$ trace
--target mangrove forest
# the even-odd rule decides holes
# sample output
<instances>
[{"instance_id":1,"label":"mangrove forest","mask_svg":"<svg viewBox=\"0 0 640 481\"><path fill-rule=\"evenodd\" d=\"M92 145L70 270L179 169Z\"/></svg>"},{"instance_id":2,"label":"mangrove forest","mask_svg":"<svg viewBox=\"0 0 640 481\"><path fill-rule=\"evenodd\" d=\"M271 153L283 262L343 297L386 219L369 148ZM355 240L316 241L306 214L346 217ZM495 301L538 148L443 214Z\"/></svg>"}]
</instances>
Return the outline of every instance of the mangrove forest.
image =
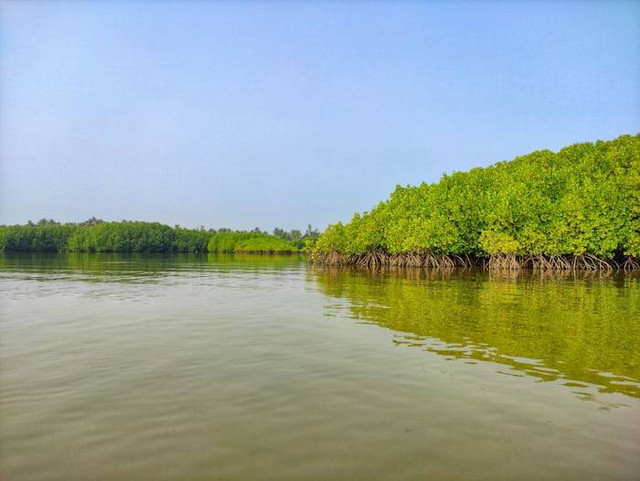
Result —
<instances>
[{"instance_id":1,"label":"mangrove forest","mask_svg":"<svg viewBox=\"0 0 640 481\"><path fill-rule=\"evenodd\" d=\"M622 136L614 140L571 145L555 153L549 150L541 150L484 168L444 175L437 183L396 188L389 198L369 211L355 214L350 222L330 225L318 240L312 253L314 262L333 265L380 266L421 266L430 267L481 266L486 268L587 269L636 269L640 267L640 134Z\"/></svg>"},{"instance_id":2,"label":"mangrove forest","mask_svg":"<svg viewBox=\"0 0 640 481\"><path fill-rule=\"evenodd\" d=\"M252 231L234 231L225 228L217 230L189 229L178 226L172 227L156 222L125 221L115 222L107 222L93 218L85 222L61 224L53 220L42 219L36 223L30 222L26 225L0 226L0 251L31 252L78 252L167 253L175 252L188 253L289 253L300 252L312 245L320 234L310 226L305 233L295 230L289 232L276 228L273 236L257 228Z\"/></svg>"},{"instance_id":3,"label":"mangrove forest","mask_svg":"<svg viewBox=\"0 0 640 481\"><path fill-rule=\"evenodd\" d=\"M571 145L557 152L541 150L484 168L444 175L437 183L397 187L388 200L381 202L371 210L355 214L350 222L329 225L322 235L309 225L306 231L274 229L272 235L257 228L251 231L190 229L153 222L126 221L108 222L93 218L81 223L61 223L45 219L24 225L0 226L0 250L41 252L256 253L281 253L308 252L313 262L331 265L422 267L476 267L504 269L640 269L640 134L622 136L614 140Z\"/></svg>"}]
</instances>

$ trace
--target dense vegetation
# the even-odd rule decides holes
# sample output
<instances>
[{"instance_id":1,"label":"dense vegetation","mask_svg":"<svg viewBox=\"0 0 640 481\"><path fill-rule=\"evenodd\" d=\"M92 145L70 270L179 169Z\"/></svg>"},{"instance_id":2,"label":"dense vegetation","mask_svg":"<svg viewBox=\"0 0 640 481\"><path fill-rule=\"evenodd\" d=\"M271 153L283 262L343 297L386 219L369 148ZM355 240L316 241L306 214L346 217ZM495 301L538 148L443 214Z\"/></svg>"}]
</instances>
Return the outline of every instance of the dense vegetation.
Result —
<instances>
[{"instance_id":1,"label":"dense vegetation","mask_svg":"<svg viewBox=\"0 0 640 481\"><path fill-rule=\"evenodd\" d=\"M289 242L277 237L257 231L251 232L224 232L215 234L209 239L208 246L208 252L219 252L223 253L242 252L253 252L286 253L300 250Z\"/></svg>"},{"instance_id":2,"label":"dense vegetation","mask_svg":"<svg viewBox=\"0 0 640 481\"><path fill-rule=\"evenodd\" d=\"M315 229L309 224L306 231L303 233L300 231L295 229L290 231L289 232L279 228L275 228L273 232L274 236L282 239L294 245L300 250L308 250L313 247L320 235L319 231Z\"/></svg>"},{"instance_id":3,"label":"dense vegetation","mask_svg":"<svg viewBox=\"0 0 640 481\"><path fill-rule=\"evenodd\" d=\"M539 268L583 268L594 269L615 267L640 268L640 135L624 135L615 140L572 145L556 153L542 150L485 168L443 176L438 183L404 187L398 186L389 199L368 212L356 214L348 225L339 223L329 226L317 242L313 256L315 260L329 264L446 266L483 264L492 267L517 268L528 266Z\"/></svg>"},{"instance_id":4,"label":"dense vegetation","mask_svg":"<svg viewBox=\"0 0 640 481\"><path fill-rule=\"evenodd\" d=\"M282 253L299 252L304 247L312 244L319 234L310 227L305 235L296 230L289 232L276 228L277 236L268 234L257 229L250 232L223 230L188 229L178 226L172 227L155 222L141 222L133 221L107 222L93 218L81 223L61 224L51 220L42 219L36 225L30 222L26 225L0 226L0 250L7 251L56 252L106 252L161 253L177 252L190 253L222 253L243 252Z\"/></svg>"}]
</instances>

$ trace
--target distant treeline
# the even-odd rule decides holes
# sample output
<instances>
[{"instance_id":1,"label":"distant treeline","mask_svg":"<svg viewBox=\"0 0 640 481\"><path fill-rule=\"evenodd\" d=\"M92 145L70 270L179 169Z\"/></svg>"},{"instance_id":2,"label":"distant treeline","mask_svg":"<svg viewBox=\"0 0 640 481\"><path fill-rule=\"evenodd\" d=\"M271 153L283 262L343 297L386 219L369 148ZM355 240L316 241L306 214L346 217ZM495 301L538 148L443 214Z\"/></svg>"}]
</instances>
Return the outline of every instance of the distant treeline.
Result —
<instances>
[{"instance_id":1,"label":"distant treeline","mask_svg":"<svg viewBox=\"0 0 640 481\"><path fill-rule=\"evenodd\" d=\"M624 135L615 140L571 145L557 152L542 150L485 168L476 168L464 173L445 174L438 183L404 187L398 186L389 199L368 212L356 214L348 224L339 223L329 226L317 242L313 255L314 260L328 264L446 266L483 264L490 267L519 268L528 266L538 268L583 268L594 269L618 267L640 268L640 135Z\"/></svg>"},{"instance_id":2,"label":"distant treeline","mask_svg":"<svg viewBox=\"0 0 640 481\"><path fill-rule=\"evenodd\" d=\"M26 225L0 226L0 250L5 251L54 252L107 252L160 253L178 252L189 253L221 253L244 252L279 253L300 252L313 245L320 233L309 226L304 234L296 230L289 232L276 228L273 236L257 228L252 231L233 231L229 229L188 229L178 226L172 227L155 222L122 221L118 222L107 222L93 218L84 222L61 224L53 220L42 219L35 224L30 222Z\"/></svg>"}]
</instances>

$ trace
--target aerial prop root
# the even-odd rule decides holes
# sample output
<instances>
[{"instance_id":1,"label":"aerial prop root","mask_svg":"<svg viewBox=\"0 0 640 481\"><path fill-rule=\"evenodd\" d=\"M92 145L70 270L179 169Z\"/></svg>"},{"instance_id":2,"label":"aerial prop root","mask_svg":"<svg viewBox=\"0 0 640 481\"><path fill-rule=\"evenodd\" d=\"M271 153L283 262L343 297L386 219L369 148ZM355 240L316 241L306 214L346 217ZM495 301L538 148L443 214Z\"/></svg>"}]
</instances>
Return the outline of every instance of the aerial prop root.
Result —
<instances>
[{"instance_id":1,"label":"aerial prop root","mask_svg":"<svg viewBox=\"0 0 640 481\"><path fill-rule=\"evenodd\" d=\"M640 269L640 260L636 257L632 256L628 256L624 262L622 267L624 271L628 271Z\"/></svg>"},{"instance_id":2,"label":"aerial prop root","mask_svg":"<svg viewBox=\"0 0 640 481\"><path fill-rule=\"evenodd\" d=\"M436 254L425 252L413 252L398 254L392 254L382 251L372 251L361 254L343 254L336 251L314 253L309 257L313 263L322 264L330 266L343 266L350 265L362 268L394 267L403 268L407 267L440 268L452 268L456 267L471 268L480 268L492 270L516 270L529 269L547 271L611 271L621 269L627 271L640 269L640 258L633 256L629 256L620 264L613 259L603 259L588 253L575 256L557 255L540 255L519 256L515 254L494 254L487 257L478 257L465 254Z\"/></svg>"}]
</instances>

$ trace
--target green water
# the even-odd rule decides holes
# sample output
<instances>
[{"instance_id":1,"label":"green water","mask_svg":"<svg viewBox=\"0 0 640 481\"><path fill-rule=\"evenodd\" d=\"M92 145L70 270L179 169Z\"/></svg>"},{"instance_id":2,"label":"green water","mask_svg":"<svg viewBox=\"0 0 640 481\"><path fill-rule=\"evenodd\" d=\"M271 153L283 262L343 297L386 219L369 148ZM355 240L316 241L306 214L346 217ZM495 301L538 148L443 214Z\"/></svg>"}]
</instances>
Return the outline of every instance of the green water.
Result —
<instances>
[{"instance_id":1,"label":"green water","mask_svg":"<svg viewBox=\"0 0 640 481\"><path fill-rule=\"evenodd\" d=\"M373 273L309 267L304 258L292 256L211 256L3 255L0 259L0 480L173 480L334 479L338 480L473 479L637 479L640 472L640 280L637 276L499 275L468 271L390 271Z\"/></svg>"}]
</instances>

